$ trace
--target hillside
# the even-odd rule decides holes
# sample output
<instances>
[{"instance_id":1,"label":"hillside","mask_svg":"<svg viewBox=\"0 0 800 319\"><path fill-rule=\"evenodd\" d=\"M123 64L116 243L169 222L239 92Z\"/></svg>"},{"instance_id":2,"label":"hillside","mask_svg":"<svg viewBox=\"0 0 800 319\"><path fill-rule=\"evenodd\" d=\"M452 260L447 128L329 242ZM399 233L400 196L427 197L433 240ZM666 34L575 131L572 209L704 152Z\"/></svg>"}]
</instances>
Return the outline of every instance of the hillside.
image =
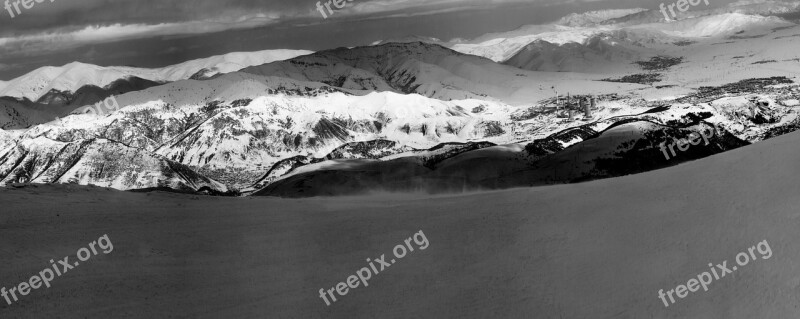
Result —
<instances>
[{"instance_id":1,"label":"hillside","mask_svg":"<svg viewBox=\"0 0 800 319\"><path fill-rule=\"evenodd\" d=\"M88 86L103 88L116 81L136 77L155 82L171 82L190 78L194 76L198 78L206 78L221 73L233 72L246 67L294 57L301 55L312 53L311 51L295 50L268 50L255 52L236 52L218 56L188 61L175 65L160 68L106 67L83 63L75 62L59 67L49 66L40 68L22 76L0 84L0 96L14 97L35 102L48 93L54 91L66 93L74 93L83 87Z\"/></svg>"},{"instance_id":2,"label":"hillside","mask_svg":"<svg viewBox=\"0 0 800 319\"><path fill-rule=\"evenodd\" d=\"M271 316L312 318L325 317L373 318L375 313L386 313L388 317L513 317L576 318L605 317L658 318L793 318L800 304L793 294L800 271L798 240L798 170L800 134L792 134L671 168L626 177L579 184L431 197L406 194L300 200L269 198L232 199L160 193L141 194L65 185L30 186L20 189L0 188L0 202L4 202L4 228L0 235L0 248L10 262L4 269L12 282L42 267L51 256L67 256L90 239L107 233L116 247L111 254L96 257L14 307L0 307L3 317L73 315L82 317L231 315L241 317ZM364 256L390 255L393 245L422 230L430 246L414 252L328 308L318 296L319 288L332 286L365 265ZM764 260L757 251L758 260L711 284L707 292L693 293L666 309L658 296L659 288L668 290L709 269L707 263L731 264L737 254L767 239L773 254ZM174 280L174 273L186 273L189 266L191 280ZM87 220L95 231L86 231Z\"/></svg>"},{"instance_id":3,"label":"hillside","mask_svg":"<svg viewBox=\"0 0 800 319\"><path fill-rule=\"evenodd\" d=\"M593 81L592 76L574 76L566 77L560 74L548 72L529 72L497 63L488 59L460 53L436 44L413 42L409 43L391 43L374 46L328 50L288 60L247 68L241 72L260 75L284 77L298 81L317 82L349 90L383 91L410 94L414 93L441 100L481 99L499 101L513 105L529 104L552 95L551 91L545 91L545 87L559 86L570 87L577 93L587 94L632 89L630 84L613 84Z\"/></svg>"},{"instance_id":4,"label":"hillside","mask_svg":"<svg viewBox=\"0 0 800 319\"><path fill-rule=\"evenodd\" d=\"M22 132L6 147L0 150L0 182L6 183L17 180L27 172L37 172L29 179L44 183L67 183L75 179L53 162L65 156L79 160L89 158L116 158L120 148L129 148L138 156L161 158L184 165L198 175L205 176L235 189L249 186L281 161L295 156L324 157L347 143L386 139L405 147L425 149L447 142L494 141L507 143L514 138L514 128L510 117L511 107L501 103L478 100L441 101L417 95L404 95L388 92L355 95L318 83L293 81L284 78L266 77L243 73L232 73L204 81L180 81L118 96L121 109L108 115L74 115L49 123L36 126ZM152 188L155 182L146 177L162 174L159 166L133 165L116 172L130 177L113 184L116 189ZM77 179L82 184L110 185L107 178L94 173ZM113 147L83 149L83 145L96 139L107 140ZM61 149L70 147L82 150L76 153L66 153ZM47 148L36 146L45 141L58 146ZM474 112L479 109L484 113L479 118ZM214 186L215 190L224 191L226 187ZM90 170L103 169L90 166Z\"/></svg>"},{"instance_id":5,"label":"hillside","mask_svg":"<svg viewBox=\"0 0 800 319\"><path fill-rule=\"evenodd\" d=\"M550 174L538 169L532 175L518 174L507 182L483 180L502 179L511 171L493 168L495 160L455 165L460 160L489 152L486 145L516 152L499 152L499 162L517 158L506 166L528 171L541 158L529 158L529 149L557 153L581 143L632 116L657 108L662 110L638 119L674 128L674 121L705 119L712 124L722 124L739 142L725 144L704 156L796 130L799 104L796 53L798 26L777 18L735 14L686 19L669 25L653 24L623 30L616 27L575 28L552 25L519 28L518 35L549 29L555 37L585 35L587 43L535 41L504 65L486 58L464 54L437 44L414 42L334 49L246 68L238 72L162 84L138 78L116 81L105 88L84 86L73 94L51 91L40 98L49 103L84 103L104 97L112 87L122 109L111 114L70 116L45 124L47 114L62 116L70 107L56 108L4 99L6 115L0 114L0 128L22 130L0 150L0 181L7 184L35 171L34 181L110 185L123 190L166 186L197 191L207 186L217 192L297 195L291 186L303 174L342 174L341 165L350 170L367 167L380 171L344 193L357 192L389 180L399 188L431 191L496 188L580 181L626 175L664 166L639 166L634 155L629 169L615 169L626 163L615 163L596 172L610 154L584 160L595 163L588 168ZM53 161L62 161L59 147L32 148L42 138L71 147L99 139L114 144L69 154L78 158L107 158L129 147L135 155L178 164L195 176L169 182L171 173L161 173L163 165L125 166L120 172L132 176L124 181L100 174L104 167L88 165L86 170L62 179L66 172ZM726 22L715 29L719 36L672 42L684 38L666 33L690 30L715 22ZM574 108L590 94L600 101L588 116L566 112L565 103ZM408 170L410 174L388 178L380 173L385 164L399 165L393 175ZM329 182L314 186L305 194L328 193ZM75 80L95 69L75 64ZM627 151L624 144L608 145L603 151ZM466 173L474 163L483 173L472 176ZM654 144L648 136L627 142ZM752 103L764 104L753 116ZM349 144L358 150L338 153ZM753 28L736 33L737 25ZM583 133L562 134L577 129ZM425 179L431 185L417 185Z\"/></svg>"},{"instance_id":6,"label":"hillside","mask_svg":"<svg viewBox=\"0 0 800 319\"><path fill-rule=\"evenodd\" d=\"M642 11L618 19L643 15L649 18L626 21L605 20L605 23L574 26L556 25L526 26L509 32L489 34L469 41L462 41L449 45L452 49L462 53L486 57L498 62L507 61L524 50L528 45L540 42L550 43L557 46L574 45L590 45L598 37L610 37L609 43L633 44L639 48L634 48L642 54L655 51L686 51L686 47L672 45L673 43L687 41L698 42L710 44L741 31L769 30L794 24L778 17L753 14L721 12L717 13L698 11L694 15L668 24L661 13L657 11Z\"/></svg>"}]
</instances>

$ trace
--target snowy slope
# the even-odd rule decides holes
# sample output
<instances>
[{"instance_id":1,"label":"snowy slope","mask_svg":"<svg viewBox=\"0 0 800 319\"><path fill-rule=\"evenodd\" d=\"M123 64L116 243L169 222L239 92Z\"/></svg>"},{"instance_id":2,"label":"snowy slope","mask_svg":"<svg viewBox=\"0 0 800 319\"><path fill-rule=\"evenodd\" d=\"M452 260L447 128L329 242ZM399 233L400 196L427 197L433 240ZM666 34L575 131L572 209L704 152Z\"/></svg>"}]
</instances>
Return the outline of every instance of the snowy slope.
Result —
<instances>
[{"instance_id":1,"label":"snowy slope","mask_svg":"<svg viewBox=\"0 0 800 319\"><path fill-rule=\"evenodd\" d=\"M606 10L592 11L580 13L573 13L562 18L556 22L556 24L574 27L582 27L593 26L609 20L618 18L642 12L648 10L643 8L635 8L633 9L618 9Z\"/></svg>"},{"instance_id":2,"label":"snowy slope","mask_svg":"<svg viewBox=\"0 0 800 319\"><path fill-rule=\"evenodd\" d=\"M778 12L795 12L799 6L794 2L795 9L786 9L782 4L761 4L764 8L757 10L744 10L745 6L715 10L697 10L675 22L667 23L661 13L655 10L636 12L636 10L628 12L603 11L586 16L576 15L565 17L558 23L551 25L527 26L508 32L488 34L469 41L460 40L447 45L458 52L486 57L499 62L506 61L532 42L542 41L560 45L570 43L585 44L598 35L611 33L626 34L625 38L646 48L657 48L659 44L671 43L690 38L722 37L730 35L741 30L766 29L788 26L792 24L777 17L760 15L769 13L768 7ZM623 13L630 13L620 18L612 18Z\"/></svg>"},{"instance_id":3,"label":"snowy slope","mask_svg":"<svg viewBox=\"0 0 800 319\"><path fill-rule=\"evenodd\" d=\"M582 43L576 43L556 44L537 39L503 63L527 70L543 71L598 73L617 73L626 71L632 71L636 69L632 62L646 59L647 56L657 54L656 50L646 50L631 43L624 43L622 39L611 34L600 34L587 39Z\"/></svg>"},{"instance_id":4,"label":"snowy slope","mask_svg":"<svg viewBox=\"0 0 800 319\"><path fill-rule=\"evenodd\" d=\"M227 188L221 184L195 173L187 167L139 149L129 147L119 142L102 139L89 139L64 142L43 137L21 139L14 147L4 149L0 167L0 184L19 182L48 183L73 183L115 188L121 190L162 188L180 191L199 191L205 188L219 192L226 192Z\"/></svg>"},{"instance_id":5,"label":"snowy slope","mask_svg":"<svg viewBox=\"0 0 800 319\"><path fill-rule=\"evenodd\" d=\"M240 52L189 61L179 64L162 68L152 69L125 67L104 67L77 62L70 63L61 67L43 67L0 85L0 96L7 96L21 98L26 98L31 101L37 101L40 97L53 90L65 92L75 92L82 87L90 85L104 87L117 80L132 77L136 77L158 82L170 82L183 79L187 79L200 72L203 77L208 77L220 73L233 72L248 66L257 65L290 58L311 53L310 51L294 50L268 50L255 52Z\"/></svg>"},{"instance_id":6,"label":"snowy slope","mask_svg":"<svg viewBox=\"0 0 800 319\"><path fill-rule=\"evenodd\" d=\"M751 141L761 140L773 130L795 130L790 126L797 118L796 103L788 102L799 99L796 85L782 85L769 89L763 84L745 86L752 93L757 93L770 102L762 117L778 121L759 123L742 115L748 113L747 100L740 96L733 99L724 93L729 87L673 100L645 101L637 97L638 89L620 97L613 89L602 96L593 116L568 121L562 111L555 111L554 98L518 106L478 99L438 100L416 94L396 94L383 78L394 79L390 72L379 71L394 57L401 61L400 65L427 59L444 67L459 66L452 74L470 75L463 66L475 67L475 74L488 74L493 70L502 70L496 75L499 83L524 71L518 70L510 75L508 69L485 59L455 54L425 57L427 50L442 53L453 52L436 46L422 50L423 44L391 44L369 48L375 59L364 58L362 48L323 52L310 56L263 66L268 68L283 67L292 72L271 74L317 80L322 82L299 81L284 77L266 77L239 71L204 81L185 80L117 96L122 109L107 116L85 115L71 116L60 121L31 128L22 135L23 140L42 138L71 143L97 138L110 140L186 166L198 174L222 183L229 189L245 189L262 180L274 180L282 176L268 176L270 171L286 173L298 166L309 165L312 158L325 158L344 144L382 140L394 143L386 158L417 158L427 155L402 150L406 148L427 149L445 143L490 142L495 144L526 143L549 136L560 131L585 125L593 132L600 132L631 115L638 114L665 103L674 105L669 110L646 118L663 124L680 119L688 113L713 114L711 120L722 123L736 138ZM371 70L376 73L362 72L369 78L390 88L383 92L362 91L367 82L339 78L339 74L354 74L348 64L350 56L360 56L360 70ZM391 70L424 81L441 80L436 73L418 74L411 68ZM577 136L566 135L558 148L545 148L554 152L581 142ZM43 154L19 152L7 161L18 162L21 156L53 157L49 150ZM407 56L386 54L386 49L409 48ZM525 91L549 97L550 91L527 87ZM762 69L767 74L773 75L792 71L786 68L781 71ZM336 78L341 79L334 83L346 88L335 88L323 82ZM545 74L551 76L561 75L561 81L577 75L561 73ZM792 46L792 40L786 40L782 45ZM533 76L544 73L527 72ZM788 28L779 32L794 32ZM727 50L724 46L709 46ZM763 37L751 41L765 41Z\"/></svg>"},{"instance_id":7,"label":"snowy slope","mask_svg":"<svg viewBox=\"0 0 800 319\"><path fill-rule=\"evenodd\" d=\"M720 153L759 141L777 129L789 127L793 130L800 121L800 108L780 106L776 104L757 110L755 115L749 113L745 98L720 98L706 105L675 104L669 108L632 115L605 116L603 120L565 129L526 145L507 145L477 149L445 157L434 166L426 165L417 159L420 155L389 156L371 161L341 161L312 164L287 174L256 194L263 195L297 197L324 195L350 195L376 191L411 191L435 193L469 190L495 189L583 181L627 175L666 167ZM666 159L658 146L662 142L689 138L691 133L714 130L707 139L710 144L677 153L677 157ZM704 117L708 122L696 119Z\"/></svg>"},{"instance_id":8,"label":"snowy slope","mask_svg":"<svg viewBox=\"0 0 800 319\"><path fill-rule=\"evenodd\" d=\"M150 156L161 157L189 167L201 174L234 187L248 185L281 160L298 156L325 157L343 144L380 139L392 141L401 147L429 148L441 143L486 140L508 143L516 138L511 118L512 108L502 103L476 100L440 101L414 94L404 95L388 92L376 92L354 95L318 83L298 82L283 78L265 77L242 73L232 73L205 81L185 80L122 95L117 97L122 109L109 115L75 115L29 129L20 137L24 141L44 138L63 143L75 143L100 138L138 149ZM57 148L41 150L21 142L17 144L22 150L4 158L5 163L16 163L26 158L52 158ZM126 184L113 184L116 188L127 189L149 184L136 179ZM80 181L104 186L107 181L90 180ZM36 166L48 165L46 160Z\"/></svg>"},{"instance_id":9,"label":"snowy slope","mask_svg":"<svg viewBox=\"0 0 800 319\"><path fill-rule=\"evenodd\" d=\"M735 2L726 7L716 9L712 11L714 14L723 13L738 13L747 14L770 15L789 13L798 11L800 8L800 2L794 1L759 0L742 0Z\"/></svg>"},{"instance_id":10,"label":"snowy slope","mask_svg":"<svg viewBox=\"0 0 800 319\"><path fill-rule=\"evenodd\" d=\"M800 135L792 135L688 164L634 176L581 184L429 197L401 194L295 200L272 198L222 199L159 193L149 194L123 193L75 186L45 186L0 190L9 229L3 232L2 248L10 273L25 273L40 266L43 260L54 248L69 251L84 241L87 219L98 229L107 229L118 250L93 260L104 267L70 274L79 282L101 282L113 276L119 285L143 288L122 293L95 284L83 289L84 293L61 294L53 289L36 291L47 301L40 307L8 307L3 310L10 316L50 317L62 313L110 316L125 310L153 318L208 313L225 314L228 309L239 309L236 314L246 318L268 313L281 317L352 317L351 301L363 313L389 312L400 317L507 317L584 318L629 316L633 318L795 318L800 304L792 293L800 268L800 249L796 244L800 220L794 208L800 204L796 179ZM285 290L310 273L325 285L362 264L363 257L391 251L393 245L422 229L431 246L415 251L369 283L369 288L358 287L330 308L305 289ZM773 255L767 260L756 250L757 260L710 285L707 292L694 293L666 309L656 295L659 289L669 290L708 269L707 263L733 262L737 253L768 239ZM187 270L184 263L164 261L190 257L199 273L196 280L177 283L141 273L170 275ZM119 257L120 243L138 243L138 255ZM251 265L259 264L283 276L260 276L264 270ZM243 244L238 238L264 238L259 244ZM345 239L354 233L361 234L362 246ZM308 236L296 236L295 228L316 230ZM231 279L213 276L223 270L237 275ZM252 294L276 296L272 299L249 300ZM87 303L77 312L72 304ZM54 213L54 201L63 205ZM448 285L430 285L438 280ZM155 293L160 298L144 300Z\"/></svg>"},{"instance_id":11,"label":"snowy slope","mask_svg":"<svg viewBox=\"0 0 800 319\"><path fill-rule=\"evenodd\" d=\"M800 133L795 133L690 163L648 173L587 183L441 196L410 194L373 194L366 196L299 200L261 197L245 199L186 196L162 193L140 194L66 185L0 189L5 227L0 242L7 273L27 274L43 266L55 250L68 252L106 231L117 248L111 254L92 257L89 271L79 268L67 275L77 282L102 283L112 277L116 286L141 288L122 291L99 284L72 288L69 283L35 292L44 301L38 307L6 307L1 311L9 317L56 317L60 314L113 317L123 311L153 318L211 314L257 317L267 313L286 318L353 317L354 309L366 319L376 313L391 313L398 317L519 318L534 316L545 318L797 318L800 304L795 293L800 271L798 173ZM320 288L334 285L365 265L365 256L391 255L393 246L421 230L430 244L425 250L417 249L369 282L370 287L357 287L329 308L317 295ZM659 289L672 290L709 269L708 263L733 265L737 254L767 239L772 256L753 250L757 259L708 285L709 290L692 293L667 308L658 297ZM178 281L163 279L186 271L189 258L196 280ZM287 289L310 275L313 282L305 289ZM131 253L122 255L124 243L136 243ZM264 268L281 275L264 277ZM87 232L87 220L99 233ZM221 271L235 275L220 278ZM253 295L274 297L253 299Z\"/></svg>"},{"instance_id":12,"label":"snowy slope","mask_svg":"<svg viewBox=\"0 0 800 319\"><path fill-rule=\"evenodd\" d=\"M234 72L250 66L259 65L276 61L280 61L293 58L299 56L313 53L313 51L301 50L264 50L266 51L248 52L235 52L207 58L192 60L171 66L153 70L158 73L158 77L164 81L175 81L189 78L201 71L204 77L210 77L217 74Z\"/></svg>"},{"instance_id":13,"label":"snowy slope","mask_svg":"<svg viewBox=\"0 0 800 319\"><path fill-rule=\"evenodd\" d=\"M796 130L800 127L800 107L795 103L783 103L800 97L800 86L763 84L757 85L736 84L715 89L715 93L701 92L670 102L636 106L639 102L626 99L601 102L595 112L600 121L579 120L558 122L557 117L518 122L516 131L536 140L531 143L478 148L444 156L432 164L427 158L431 154L410 152L356 161L348 160L294 163L293 169L256 192L261 195L278 196L350 195L379 190L392 191L420 191L434 193L470 190L491 189L581 181L627 175L661 168L719 153ZM692 133L713 129L711 123L717 127L706 146L679 153L676 158L666 159L658 147L660 143L688 137ZM741 93L731 96L725 90L746 86L753 92L762 92L754 95ZM750 95L764 104L751 110ZM698 98L706 99L708 103L686 103Z\"/></svg>"},{"instance_id":14,"label":"snowy slope","mask_svg":"<svg viewBox=\"0 0 800 319\"><path fill-rule=\"evenodd\" d=\"M399 93L414 93L441 100L483 99L498 100L511 105L529 105L552 95L551 87L570 87L574 93L593 94L633 89L634 85L620 83L596 82L602 77L589 75L568 75L546 72L531 72L499 64L484 58L462 54L436 44L416 42L412 43L391 43L382 45L322 51L314 54L244 69L244 73L285 77L300 81L318 82L345 89L368 91L389 91Z\"/></svg>"},{"instance_id":15,"label":"snowy slope","mask_svg":"<svg viewBox=\"0 0 800 319\"><path fill-rule=\"evenodd\" d=\"M4 99L0 99L0 129L20 129L29 127L34 125L48 122L54 119L58 115L54 112L48 112L32 108L24 105L18 102Z\"/></svg>"},{"instance_id":16,"label":"snowy slope","mask_svg":"<svg viewBox=\"0 0 800 319\"><path fill-rule=\"evenodd\" d=\"M732 34L742 30L747 30L751 31L761 29L768 30L774 28L789 26L793 24L776 17L767 17L756 15L747 15L739 13L728 13L724 14L688 19L661 24L655 28L669 35L678 37L691 38L716 37Z\"/></svg>"},{"instance_id":17,"label":"snowy slope","mask_svg":"<svg viewBox=\"0 0 800 319\"><path fill-rule=\"evenodd\" d=\"M559 44L569 43L573 42L582 43L588 38L599 33L612 30L611 28L604 27L580 28L553 25L551 26L533 26L524 28L506 33L487 35L472 41L459 43L449 46L454 50L462 53L485 57L497 62L501 62L507 60L528 44L538 40Z\"/></svg>"},{"instance_id":18,"label":"snowy slope","mask_svg":"<svg viewBox=\"0 0 800 319\"><path fill-rule=\"evenodd\" d=\"M727 5L711 9L707 9L704 4L683 13L676 10L678 15L677 20L728 14L735 13L746 15L769 16L780 16L789 13L794 13L800 11L800 4L796 1L781 1L763 0L748 1L744 0L739 2L728 3ZM658 9L641 12L618 18L606 20L603 24L629 26L666 22L663 13ZM671 20L675 18L670 15Z\"/></svg>"},{"instance_id":19,"label":"snowy slope","mask_svg":"<svg viewBox=\"0 0 800 319\"><path fill-rule=\"evenodd\" d=\"M773 18L728 14L722 16L682 20L669 28L687 30L705 20L727 23L716 31L734 32L725 38L694 39L692 43L679 45L669 42L682 37L670 36L651 25L599 33L583 45L538 42L529 55L511 61L524 68L578 71L582 73L529 71L496 63L485 58L462 54L438 45L415 42L323 51L289 60L264 64L202 81L182 80L116 96L122 110L106 116L78 115L26 129L17 140L2 149L5 163L24 162L47 166L57 147L45 149L31 148L31 141L41 138L71 144L100 139L136 149L156 163L173 163L183 165L194 174L219 183L229 190L252 188L263 181L275 180L297 168L312 164L317 159L405 159L426 168L434 167L459 151L439 153L430 149L449 143L527 144L573 128L591 124L587 131L600 132L625 117L665 104L673 106L651 121L679 120L683 112L709 113L737 138L751 143L795 129L797 89L784 78L777 82L789 87L774 90L750 83L698 90L699 86L719 85L755 77L787 76L794 80L800 67L797 63L798 28ZM98 178L97 165L73 176L81 182L108 185L124 189L157 185L169 178L148 171L164 168L154 163L137 171L134 179L126 182ZM592 93L600 98L599 106L590 117L572 119L554 104L556 91L562 104L567 93L574 97ZM643 59L658 54L684 58L680 63L655 71L627 61ZM743 94L760 94L771 103L758 120L743 118L748 106ZM662 77L653 85L599 81L636 72L648 72ZM555 152L584 141L584 133L567 136L541 148ZM95 69L74 63L75 71L64 77L78 83ZM735 32L737 23L752 21L763 24L744 33ZM376 149L333 155L345 145ZM27 127L20 117L8 117L11 128ZM121 152L114 147L96 147L92 153ZM7 181L18 178L19 171L9 170L3 178ZM580 30L560 25L545 28ZM647 42L649 33L661 35ZM383 158L362 155L381 153ZM616 65L608 71L601 65ZM765 124L762 119L777 119ZM565 67L583 66L578 70Z\"/></svg>"}]
</instances>

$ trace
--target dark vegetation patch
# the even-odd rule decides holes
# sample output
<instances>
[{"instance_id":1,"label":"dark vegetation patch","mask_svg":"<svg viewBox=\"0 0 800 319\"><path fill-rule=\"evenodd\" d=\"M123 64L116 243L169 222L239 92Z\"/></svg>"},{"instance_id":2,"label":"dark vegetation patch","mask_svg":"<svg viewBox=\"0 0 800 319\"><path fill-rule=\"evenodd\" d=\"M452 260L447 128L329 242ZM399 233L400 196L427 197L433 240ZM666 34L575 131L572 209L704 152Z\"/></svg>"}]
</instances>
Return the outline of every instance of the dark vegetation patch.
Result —
<instances>
[{"instance_id":1,"label":"dark vegetation patch","mask_svg":"<svg viewBox=\"0 0 800 319\"><path fill-rule=\"evenodd\" d=\"M326 118L322 118L312 129L316 136L322 139L329 140L333 139L337 139L341 141L345 141L348 137L348 133L338 120L339 119L334 119L330 120Z\"/></svg>"},{"instance_id":2,"label":"dark vegetation patch","mask_svg":"<svg viewBox=\"0 0 800 319\"><path fill-rule=\"evenodd\" d=\"M765 36L768 34L762 34L762 35L744 36L736 36L736 35L728 37L728 39L733 39L737 40L744 39L751 39L760 38Z\"/></svg>"},{"instance_id":3,"label":"dark vegetation patch","mask_svg":"<svg viewBox=\"0 0 800 319\"><path fill-rule=\"evenodd\" d=\"M774 60L762 60L761 61L753 62L752 64L756 65L758 64L762 64L775 63L778 61Z\"/></svg>"},{"instance_id":4,"label":"dark vegetation patch","mask_svg":"<svg viewBox=\"0 0 800 319\"><path fill-rule=\"evenodd\" d=\"M782 36L776 37L773 39L780 39L794 37L800 37L800 34L795 34L794 35L786 36Z\"/></svg>"},{"instance_id":5,"label":"dark vegetation patch","mask_svg":"<svg viewBox=\"0 0 800 319\"><path fill-rule=\"evenodd\" d=\"M683 57L654 56L648 61L638 61L634 63L640 66L643 70L650 71L654 71L665 70L671 67L682 63L684 59Z\"/></svg>"},{"instance_id":6,"label":"dark vegetation patch","mask_svg":"<svg viewBox=\"0 0 800 319\"><path fill-rule=\"evenodd\" d=\"M711 127L707 122L695 122L691 126L672 127L666 126L661 129L644 132L644 137L623 146L614 156L595 159L595 168L591 174L580 181L621 176L649 171L709 156L751 144L739 139L728 132L714 135L710 140L710 144L702 147L691 147L686 151L676 152L676 157L666 158L659 146L661 142L668 141L664 144L670 144L673 139L688 139L691 133L696 133L699 129Z\"/></svg>"},{"instance_id":7,"label":"dark vegetation patch","mask_svg":"<svg viewBox=\"0 0 800 319\"><path fill-rule=\"evenodd\" d=\"M769 139L800 130L800 119L796 119L788 124L777 127L772 128L766 131L763 136L764 139Z\"/></svg>"},{"instance_id":8,"label":"dark vegetation patch","mask_svg":"<svg viewBox=\"0 0 800 319\"><path fill-rule=\"evenodd\" d=\"M715 87L699 87L696 92L676 99L675 102L696 104L701 103L706 103L727 95L736 95L756 93L763 93L771 90L766 87L781 84L791 84L795 82L783 76L776 76L778 77L748 79Z\"/></svg>"},{"instance_id":9,"label":"dark vegetation patch","mask_svg":"<svg viewBox=\"0 0 800 319\"><path fill-rule=\"evenodd\" d=\"M428 156L424 156L421 158L424 167L431 169L435 169L438 164L446 160L467 152L495 146L496 144L489 142L469 142L467 143L442 143L428 150L435 153L435 154Z\"/></svg>"},{"instance_id":10,"label":"dark vegetation patch","mask_svg":"<svg viewBox=\"0 0 800 319\"><path fill-rule=\"evenodd\" d=\"M691 112L684 115L679 119L666 121L665 125L673 127L684 127L692 125L696 125L697 123L712 117L714 115L710 112Z\"/></svg>"},{"instance_id":11,"label":"dark vegetation patch","mask_svg":"<svg viewBox=\"0 0 800 319\"><path fill-rule=\"evenodd\" d=\"M791 26L780 27L774 28L773 27L772 32L775 32L783 30L790 29L796 27L793 25Z\"/></svg>"},{"instance_id":12,"label":"dark vegetation patch","mask_svg":"<svg viewBox=\"0 0 800 319\"><path fill-rule=\"evenodd\" d=\"M561 142L574 140L576 138L583 140L585 140L597 135L597 132L585 125L580 127L570 128L551 135L545 138L536 140L530 143L525 146L525 151L536 160L541 158L558 152L564 150Z\"/></svg>"},{"instance_id":13,"label":"dark vegetation patch","mask_svg":"<svg viewBox=\"0 0 800 319\"><path fill-rule=\"evenodd\" d=\"M650 85L656 82L660 82L663 75L656 73L650 73L648 74L640 74L628 75L618 79L604 79L600 81L626 83L634 83L639 84Z\"/></svg>"},{"instance_id":14,"label":"dark vegetation patch","mask_svg":"<svg viewBox=\"0 0 800 319\"><path fill-rule=\"evenodd\" d=\"M339 147L334 150L325 157L325 160L354 159L379 159L379 158L394 154L393 150L397 147L397 143L393 141L378 139L380 140L376 140L361 142L352 142ZM318 162L323 161L315 159Z\"/></svg>"},{"instance_id":15,"label":"dark vegetation patch","mask_svg":"<svg viewBox=\"0 0 800 319\"><path fill-rule=\"evenodd\" d=\"M499 136L505 133L500 122L496 121L490 121L484 124L486 125L485 130L484 130L486 139L487 138L497 136Z\"/></svg>"},{"instance_id":16,"label":"dark vegetation patch","mask_svg":"<svg viewBox=\"0 0 800 319\"><path fill-rule=\"evenodd\" d=\"M241 107L249 105L252 101L252 99L241 99L231 102L231 106L234 107Z\"/></svg>"}]
</instances>

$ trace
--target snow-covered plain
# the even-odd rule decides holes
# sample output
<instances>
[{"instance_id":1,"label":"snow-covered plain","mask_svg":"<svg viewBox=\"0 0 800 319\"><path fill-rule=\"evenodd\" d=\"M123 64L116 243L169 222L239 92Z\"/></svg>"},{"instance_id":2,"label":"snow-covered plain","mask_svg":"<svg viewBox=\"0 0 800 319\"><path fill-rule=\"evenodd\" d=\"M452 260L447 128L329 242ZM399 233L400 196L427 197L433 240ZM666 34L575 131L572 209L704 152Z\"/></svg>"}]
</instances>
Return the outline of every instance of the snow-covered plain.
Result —
<instances>
[{"instance_id":1,"label":"snow-covered plain","mask_svg":"<svg viewBox=\"0 0 800 319\"><path fill-rule=\"evenodd\" d=\"M141 194L70 185L33 185L20 189L0 189L1 216L0 253L4 262L0 275L4 285L19 283L49 265L48 259L73 256L77 249L106 233L114 245L113 253L95 257L54 281L52 288L36 290L12 306L0 303L2 317L170 317L372 318L377 314L392 318L426 317L477 318L796 318L800 304L800 236L796 230L800 227L798 170L800 133L793 133L740 149L667 169L626 177L580 184L443 196L376 194L370 196L295 200L268 198L234 199L160 193ZM365 266L365 259L391 253L394 245L421 229L431 244L426 250L414 252L369 282L369 287L358 287L328 308L319 296L319 288L334 286L346 275ZM693 293L666 309L657 294L659 289L670 289L707 270L707 263L731 262L735 255L763 240L769 241L774 256L751 264L711 284L708 292Z\"/></svg>"}]
</instances>

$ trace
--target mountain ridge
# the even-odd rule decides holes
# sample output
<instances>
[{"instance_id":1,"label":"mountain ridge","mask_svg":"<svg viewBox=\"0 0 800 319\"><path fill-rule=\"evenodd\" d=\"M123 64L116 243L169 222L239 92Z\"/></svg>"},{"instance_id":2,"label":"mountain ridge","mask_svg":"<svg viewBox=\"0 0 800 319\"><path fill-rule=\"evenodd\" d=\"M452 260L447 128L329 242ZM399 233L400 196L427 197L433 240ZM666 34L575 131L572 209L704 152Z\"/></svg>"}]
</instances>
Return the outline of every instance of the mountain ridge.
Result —
<instances>
[{"instance_id":1,"label":"mountain ridge","mask_svg":"<svg viewBox=\"0 0 800 319\"><path fill-rule=\"evenodd\" d=\"M0 84L0 96L7 96L36 101L44 95L53 90L64 92L74 92L84 86L90 85L100 87L104 87L117 80L124 79L130 77L136 77L156 82L170 82L187 79L205 69L209 69L208 76L236 71L247 66L266 63L312 53L312 51L298 50L265 50L253 52L233 52L227 54L192 60L173 65L160 68L106 67L78 62L72 62L60 67L48 66L42 67L16 78Z\"/></svg>"}]
</instances>

